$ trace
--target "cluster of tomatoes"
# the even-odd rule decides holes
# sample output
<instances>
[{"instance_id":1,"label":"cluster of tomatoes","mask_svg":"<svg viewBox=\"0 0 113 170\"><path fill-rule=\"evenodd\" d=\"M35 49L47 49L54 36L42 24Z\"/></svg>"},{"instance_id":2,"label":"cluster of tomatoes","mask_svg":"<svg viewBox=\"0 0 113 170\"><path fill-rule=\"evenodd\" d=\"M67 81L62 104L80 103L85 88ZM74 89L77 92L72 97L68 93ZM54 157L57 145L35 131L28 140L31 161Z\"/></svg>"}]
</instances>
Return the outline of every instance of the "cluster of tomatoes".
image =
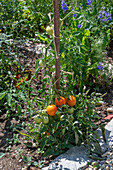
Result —
<instances>
[{"instance_id":1,"label":"cluster of tomatoes","mask_svg":"<svg viewBox=\"0 0 113 170\"><path fill-rule=\"evenodd\" d=\"M46 109L46 113L44 112L42 112L42 113L35 116L34 117L34 121L39 124L40 123L42 122L44 124L48 124L49 122L49 116L55 116L55 112L56 113L58 109L57 107L61 107L60 108L65 104L67 104L69 106L68 109L68 113L72 114L74 112L74 108L73 107L76 103L76 98L74 96L70 95L69 94L68 98L65 99L64 97L60 96L60 97L55 99L55 104L48 105ZM45 132L42 133L45 134L48 136L51 134L48 132L47 131L47 135Z\"/></svg>"},{"instance_id":2,"label":"cluster of tomatoes","mask_svg":"<svg viewBox=\"0 0 113 170\"><path fill-rule=\"evenodd\" d=\"M76 103L76 98L74 96L70 95L69 96L69 97L65 99L64 97L60 96L58 100L58 98L55 99L55 104L48 105L46 109L47 114L43 113L40 115L36 115L34 118L35 122L37 123L41 123L41 122L45 124L48 124L49 123L49 119L48 115L51 116L55 116L55 112L56 113L58 109L57 106L61 108L63 104L66 104L71 107L68 109L68 113L72 114L74 112L74 108L73 107Z\"/></svg>"},{"instance_id":3,"label":"cluster of tomatoes","mask_svg":"<svg viewBox=\"0 0 113 170\"><path fill-rule=\"evenodd\" d=\"M20 75L16 76L16 78L18 80L14 80L14 86L19 89L20 89L20 84L21 86L23 82L24 81L28 81L28 77L21 77L21 75ZM18 83L19 85L17 85Z\"/></svg>"},{"instance_id":4,"label":"cluster of tomatoes","mask_svg":"<svg viewBox=\"0 0 113 170\"><path fill-rule=\"evenodd\" d=\"M69 106L73 108L69 108L68 111L70 114L74 112L74 108L73 107L76 103L76 98L74 96L70 95L69 94L68 98L65 99L64 97L60 96L60 97L58 100L56 97L55 102L56 105L52 104L52 105L47 106L46 110L48 114L48 115L53 116L55 116L55 112L56 113L58 109L57 110L57 106L62 107L63 104L67 104Z\"/></svg>"}]
</instances>

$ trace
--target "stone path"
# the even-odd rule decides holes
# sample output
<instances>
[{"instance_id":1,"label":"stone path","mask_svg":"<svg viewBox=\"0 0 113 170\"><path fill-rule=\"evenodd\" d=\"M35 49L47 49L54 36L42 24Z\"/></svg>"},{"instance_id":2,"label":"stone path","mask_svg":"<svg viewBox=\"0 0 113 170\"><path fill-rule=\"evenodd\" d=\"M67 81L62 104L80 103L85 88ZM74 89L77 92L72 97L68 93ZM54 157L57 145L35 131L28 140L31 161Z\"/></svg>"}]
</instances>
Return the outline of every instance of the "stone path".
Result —
<instances>
[{"instance_id":1,"label":"stone path","mask_svg":"<svg viewBox=\"0 0 113 170\"><path fill-rule=\"evenodd\" d=\"M56 159L52 161L48 167L42 168L42 170L79 170L83 169L92 170L96 170L93 165L97 165L96 164L100 167L97 168L100 170L113 170L113 119L105 126L105 130L106 144L104 141L102 136L102 132L99 128L97 131L100 137L99 143L100 143L101 148L104 153L101 155L103 159L104 160L97 160L95 161L87 156L87 149L84 145L80 146L81 147L76 146L67 151L66 153L62 154L56 158ZM87 163L88 162L93 162L92 167L91 164L89 168L86 167Z\"/></svg>"}]
</instances>

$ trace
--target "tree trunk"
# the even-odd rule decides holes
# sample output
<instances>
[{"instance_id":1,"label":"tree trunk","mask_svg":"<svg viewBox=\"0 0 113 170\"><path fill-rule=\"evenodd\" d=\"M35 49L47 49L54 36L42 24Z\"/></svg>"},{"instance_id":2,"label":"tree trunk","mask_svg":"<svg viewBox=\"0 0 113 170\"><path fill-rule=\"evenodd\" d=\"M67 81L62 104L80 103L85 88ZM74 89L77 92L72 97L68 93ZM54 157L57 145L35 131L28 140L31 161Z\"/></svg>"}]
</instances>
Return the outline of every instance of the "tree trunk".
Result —
<instances>
[{"instance_id":1,"label":"tree trunk","mask_svg":"<svg viewBox=\"0 0 113 170\"><path fill-rule=\"evenodd\" d=\"M60 49L60 25L59 10L59 0L53 0L53 8L54 22L54 40L55 54L55 66L56 70L55 74L56 84L56 89L60 90L60 55L58 54Z\"/></svg>"}]
</instances>

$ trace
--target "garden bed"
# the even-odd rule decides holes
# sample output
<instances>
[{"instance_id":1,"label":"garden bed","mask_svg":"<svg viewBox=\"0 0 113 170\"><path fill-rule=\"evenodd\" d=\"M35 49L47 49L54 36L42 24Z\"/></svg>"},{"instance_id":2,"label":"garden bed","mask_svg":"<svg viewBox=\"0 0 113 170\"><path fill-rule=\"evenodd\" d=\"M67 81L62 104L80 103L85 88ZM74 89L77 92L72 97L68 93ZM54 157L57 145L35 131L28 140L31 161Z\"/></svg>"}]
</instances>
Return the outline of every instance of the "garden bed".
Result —
<instances>
[{"instance_id":1,"label":"garden bed","mask_svg":"<svg viewBox=\"0 0 113 170\"><path fill-rule=\"evenodd\" d=\"M52 156L44 158L41 157L41 154L36 153L37 148L34 145L33 149L32 147L28 147L23 143L27 143L26 142L23 136L19 134L15 131L14 130L13 132L14 128L18 128L20 125L20 130L22 133L26 133L25 131L21 129L22 127L21 125L24 121L25 125L30 122L29 116L24 119L21 120L17 119L10 119L12 118L7 119L6 117L6 113L2 113L2 115L0 117L0 152L4 154L5 155L1 158L0 159L0 169L3 170L13 169L18 170L23 170L27 163L28 165L28 169L32 170L36 169L37 170L43 167L44 166L46 166L56 157ZM97 122L98 127L102 124L107 124L108 121L105 121L104 119L109 113L107 112L107 108L112 106L113 108L113 81L112 81L109 87L106 88L106 87L101 90L101 93L107 93L104 97L104 101L105 103L101 105L96 107L98 115L100 117ZM34 56L33 57L33 53L28 53L30 52L26 51L27 60L25 60L25 61L20 58L20 60L24 66L25 66L28 61L28 66L30 70L34 70L35 64L35 60L39 58L39 55L36 55L36 52ZM37 82L37 88L40 88L41 86L41 80L43 77L43 69L45 68L42 68L39 74L40 78L35 80L34 80L36 85ZM113 65L113 58L109 56L109 60L112 65ZM24 53L23 49L21 47L21 52ZM108 57L106 57L106 60L108 60ZM34 163L35 166L34 167L32 163ZM29 66L30 64L30 68Z\"/></svg>"}]
</instances>

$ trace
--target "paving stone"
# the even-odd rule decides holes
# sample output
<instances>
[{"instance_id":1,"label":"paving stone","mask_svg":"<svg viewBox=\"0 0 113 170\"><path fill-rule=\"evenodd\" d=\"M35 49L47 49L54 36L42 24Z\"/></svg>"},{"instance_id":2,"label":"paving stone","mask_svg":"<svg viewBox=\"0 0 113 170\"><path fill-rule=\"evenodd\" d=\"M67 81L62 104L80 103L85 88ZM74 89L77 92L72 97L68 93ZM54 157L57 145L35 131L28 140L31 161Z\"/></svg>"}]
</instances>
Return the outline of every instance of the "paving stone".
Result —
<instances>
[{"instance_id":1,"label":"paving stone","mask_svg":"<svg viewBox=\"0 0 113 170\"><path fill-rule=\"evenodd\" d=\"M83 145L79 146L81 147L76 146L67 151L66 153L62 154L59 156L49 165L48 170L77 170L77 169L82 167L86 165L88 160L89 163L91 160L92 159L88 158L86 154L87 154L87 148ZM43 168L43 170L47 170L45 169ZM57 161L57 165L56 163Z\"/></svg>"},{"instance_id":2,"label":"paving stone","mask_svg":"<svg viewBox=\"0 0 113 170\"><path fill-rule=\"evenodd\" d=\"M112 147L113 145L113 118L105 127L105 128L106 139L108 146Z\"/></svg>"}]
</instances>

